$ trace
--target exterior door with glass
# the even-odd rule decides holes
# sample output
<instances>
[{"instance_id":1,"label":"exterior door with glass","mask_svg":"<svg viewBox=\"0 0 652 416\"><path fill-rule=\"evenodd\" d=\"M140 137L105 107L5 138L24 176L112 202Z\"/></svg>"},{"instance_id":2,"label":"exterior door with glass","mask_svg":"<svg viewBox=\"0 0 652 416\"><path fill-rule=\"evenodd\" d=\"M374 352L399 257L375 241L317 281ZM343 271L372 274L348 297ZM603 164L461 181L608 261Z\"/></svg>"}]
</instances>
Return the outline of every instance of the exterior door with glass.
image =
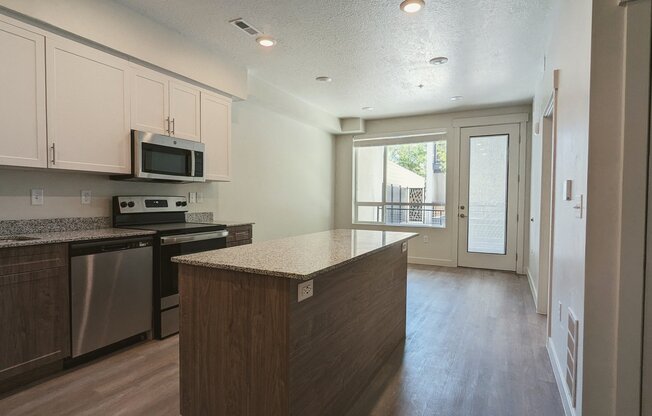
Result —
<instances>
[{"instance_id":1,"label":"exterior door with glass","mask_svg":"<svg viewBox=\"0 0 652 416\"><path fill-rule=\"evenodd\" d=\"M515 271L517 262L517 228L519 152L520 124L507 124L491 126L462 128L460 148L460 193L458 211L458 266Z\"/></svg>"}]
</instances>

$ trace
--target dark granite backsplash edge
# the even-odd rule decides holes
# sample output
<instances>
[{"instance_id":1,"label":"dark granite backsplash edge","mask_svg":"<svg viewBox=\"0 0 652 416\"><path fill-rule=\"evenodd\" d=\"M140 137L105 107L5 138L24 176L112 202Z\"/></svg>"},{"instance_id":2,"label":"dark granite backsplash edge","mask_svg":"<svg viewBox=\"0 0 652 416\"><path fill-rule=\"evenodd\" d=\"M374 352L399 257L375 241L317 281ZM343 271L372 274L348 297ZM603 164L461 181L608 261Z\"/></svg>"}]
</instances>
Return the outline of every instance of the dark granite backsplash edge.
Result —
<instances>
[{"instance_id":1,"label":"dark granite backsplash edge","mask_svg":"<svg viewBox=\"0 0 652 416\"><path fill-rule=\"evenodd\" d=\"M36 219L14 220L0 220L0 235L12 235L57 232L63 232L89 230L107 228L112 228L112 217L70 217L68 218ZM190 222L213 223L213 212L200 212L198 213L186 213L186 221Z\"/></svg>"},{"instance_id":2,"label":"dark granite backsplash edge","mask_svg":"<svg viewBox=\"0 0 652 416\"><path fill-rule=\"evenodd\" d=\"M61 232L87 230L106 228L112 228L112 222L110 217L71 217L69 218L35 219L19 220L4 220L0 221L0 235L7 235L26 234L52 232Z\"/></svg>"}]
</instances>

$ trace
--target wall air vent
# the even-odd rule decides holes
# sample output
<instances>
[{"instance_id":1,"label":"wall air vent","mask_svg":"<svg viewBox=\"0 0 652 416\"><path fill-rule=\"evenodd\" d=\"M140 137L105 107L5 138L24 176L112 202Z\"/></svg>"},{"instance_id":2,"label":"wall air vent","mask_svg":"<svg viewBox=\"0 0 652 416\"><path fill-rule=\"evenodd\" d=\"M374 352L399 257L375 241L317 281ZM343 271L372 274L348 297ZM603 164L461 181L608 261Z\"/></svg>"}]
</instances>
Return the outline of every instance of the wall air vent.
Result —
<instances>
[{"instance_id":1,"label":"wall air vent","mask_svg":"<svg viewBox=\"0 0 652 416\"><path fill-rule=\"evenodd\" d=\"M572 406L576 407L577 387L577 363L579 347L579 322L576 318L572 310L569 307L568 312L568 322L567 345L567 358L566 379L566 383L570 394Z\"/></svg>"},{"instance_id":2,"label":"wall air vent","mask_svg":"<svg viewBox=\"0 0 652 416\"><path fill-rule=\"evenodd\" d=\"M241 30L242 30L251 36L256 36L262 33L246 22L241 18L237 18L230 21L228 22L230 23Z\"/></svg>"}]
</instances>

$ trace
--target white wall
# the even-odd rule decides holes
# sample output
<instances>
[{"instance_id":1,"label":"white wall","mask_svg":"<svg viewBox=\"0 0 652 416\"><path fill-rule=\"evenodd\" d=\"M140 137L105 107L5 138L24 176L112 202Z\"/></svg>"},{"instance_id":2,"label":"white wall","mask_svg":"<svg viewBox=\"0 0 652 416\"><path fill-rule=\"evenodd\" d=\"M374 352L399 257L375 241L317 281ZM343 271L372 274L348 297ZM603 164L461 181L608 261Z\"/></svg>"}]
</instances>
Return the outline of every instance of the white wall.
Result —
<instances>
[{"instance_id":1,"label":"white wall","mask_svg":"<svg viewBox=\"0 0 652 416\"><path fill-rule=\"evenodd\" d=\"M539 121L553 91L553 69L560 69L560 81L556 111L557 119L557 135L555 201L553 208L555 223L553 231L553 257L551 273L553 277L551 304L551 336L549 342L553 365L565 383L567 322L567 309L571 308L580 322L580 352L583 346L584 299L585 247L586 221L577 217L577 210L573 209L575 202L561 200L562 184L565 179L573 180L573 195L587 195L589 96L591 36L591 0L578 1L558 1L551 38L546 55L547 67L543 78L537 88L533 105L533 120ZM578 383L577 409L581 409L583 380L580 376ZM578 361L578 373L582 373L584 356L580 353ZM558 313L560 303L562 310L561 318Z\"/></svg>"},{"instance_id":2,"label":"white wall","mask_svg":"<svg viewBox=\"0 0 652 416\"><path fill-rule=\"evenodd\" d=\"M0 220L13 219L69 217L80 216L111 216L111 197L118 194L181 195L191 192L204 192L204 203L189 206L192 212L214 211L217 219L255 221L254 235L256 240L260 240L330 229L333 222L333 183L334 179L333 138L328 132L303 124L248 102L238 102L233 105L232 149L233 181L228 183L184 184L135 183L111 181L107 176L80 173L65 173L35 170L0 169ZM29 194L32 187L45 189L45 205L31 207ZM80 190L92 190L93 200L92 205L80 205Z\"/></svg>"},{"instance_id":3,"label":"white wall","mask_svg":"<svg viewBox=\"0 0 652 416\"><path fill-rule=\"evenodd\" d=\"M450 266L457 266L457 206L456 208L458 181L457 171L459 146L455 139L453 124L453 120L459 118L478 117L519 113L530 113L531 106L517 106L461 112L371 120L366 120L366 134L389 133L427 129L449 128L447 146L447 197L446 206L448 223L446 228L429 228L391 227L392 230L407 230L421 233L420 237L409 241L409 260L414 263ZM336 136L335 203L335 224L337 228L352 228L352 186L353 182L352 171L352 135ZM366 229L379 229L385 226L365 225L355 225L355 228ZM423 236L428 236L429 242L425 244Z\"/></svg>"},{"instance_id":4,"label":"white wall","mask_svg":"<svg viewBox=\"0 0 652 416\"><path fill-rule=\"evenodd\" d=\"M641 341L644 271L645 218L649 103L651 1L645 0L620 7L610 2L594 2L592 14L592 37L587 202L585 300L583 415L639 415L640 391Z\"/></svg>"},{"instance_id":5,"label":"white wall","mask_svg":"<svg viewBox=\"0 0 652 416\"><path fill-rule=\"evenodd\" d=\"M319 129L303 124L251 103L241 102L233 105L233 182L218 185L217 216L224 219L249 219L256 222L255 233L257 239L268 239L331 229L334 222L334 144L332 135Z\"/></svg>"},{"instance_id":6,"label":"white wall","mask_svg":"<svg viewBox=\"0 0 652 416\"><path fill-rule=\"evenodd\" d=\"M580 322L577 403L571 413L577 415L639 415L640 351L644 232L647 128L647 84L649 76L649 50L650 1L636 2L620 8L616 2L583 1L558 1L554 28L547 52L547 70L537 90L533 106L534 120L539 120L553 89L552 72L559 68L560 79L557 100L557 141L552 265L551 334L549 345L553 366L560 377L559 384L565 387L567 310L571 308ZM563 180L573 180L573 201L564 201L561 195ZM580 219L576 207L582 194L585 208ZM637 39L630 44L624 40L628 27ZM562 305L562 315L558 317L557 306Z\"/></svg>"}]
</instances>

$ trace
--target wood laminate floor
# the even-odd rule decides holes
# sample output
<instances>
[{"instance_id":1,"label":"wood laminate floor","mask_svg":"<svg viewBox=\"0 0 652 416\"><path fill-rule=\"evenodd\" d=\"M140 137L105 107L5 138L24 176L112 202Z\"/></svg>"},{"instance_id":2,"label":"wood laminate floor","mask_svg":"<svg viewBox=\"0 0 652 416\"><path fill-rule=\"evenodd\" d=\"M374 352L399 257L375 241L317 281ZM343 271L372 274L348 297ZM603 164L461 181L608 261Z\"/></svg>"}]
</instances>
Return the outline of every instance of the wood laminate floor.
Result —
<instances>
[{"instance_id":1,"label":"wood laminate floor","mask_svg":"<svg viewBox=\"0 0 652 416\"><path fill-rule=\"evenodd\" d=\"M559 395L545 348L545 318L536 314L526 279L509 273L457 268L419 267L409 267L408 294L408 325L406 341L379 372L347 416L369 415L380 416L562 416L563 412ZM178 415L179 404L178 367L178 338L173 337L163 341L151 341L137 345L110 356L64 372L0 400L0 415L8 416L27 415Z\"/></svg>"}]
</instances>

